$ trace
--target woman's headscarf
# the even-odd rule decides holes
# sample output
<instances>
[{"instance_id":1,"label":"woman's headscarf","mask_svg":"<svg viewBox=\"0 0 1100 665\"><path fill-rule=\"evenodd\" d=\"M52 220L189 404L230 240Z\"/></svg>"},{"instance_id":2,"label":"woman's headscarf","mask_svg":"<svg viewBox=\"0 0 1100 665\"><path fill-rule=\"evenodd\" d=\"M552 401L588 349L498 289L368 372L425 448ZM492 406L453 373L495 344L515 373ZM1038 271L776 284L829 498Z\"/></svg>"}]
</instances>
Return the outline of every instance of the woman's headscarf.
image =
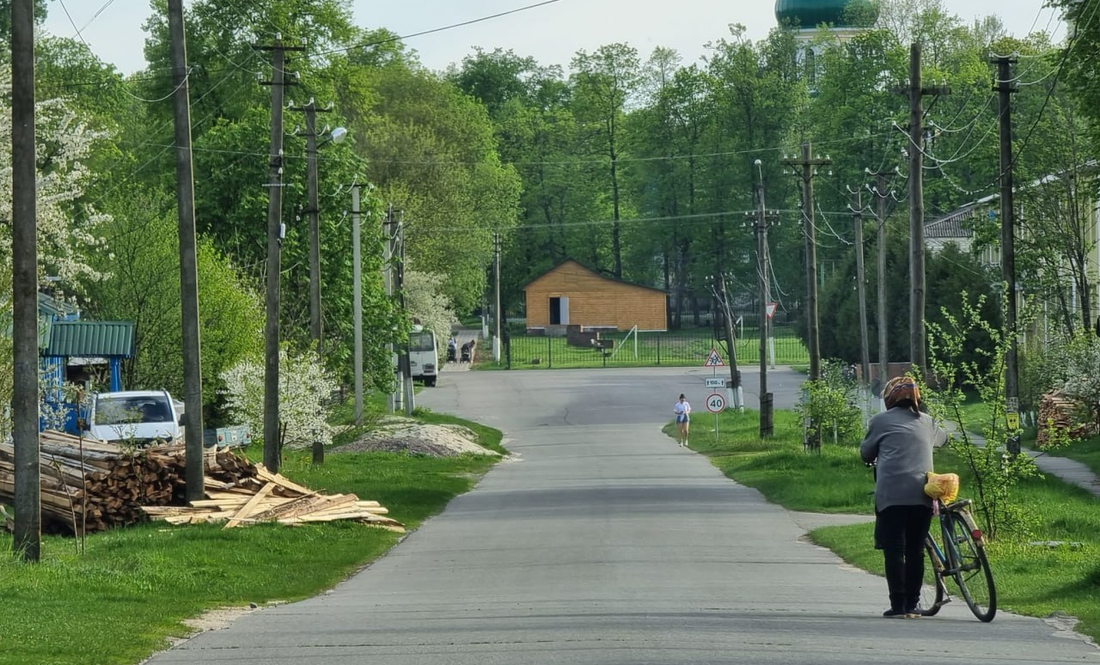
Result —
<instances>
[{"instance_id":1,"label":"woman's headscarf","mask_svg":"<svg viewBox=\"0 0 1100 665\"><path fill-rule=\"evenodd\" d=\"M890 409L902 402L909 401L914 412L918 411L921 401L920 390L915 378L908 376L897 377L887 382L883 392L883 397L886 408Z\"/></svg>"}]
</instances>

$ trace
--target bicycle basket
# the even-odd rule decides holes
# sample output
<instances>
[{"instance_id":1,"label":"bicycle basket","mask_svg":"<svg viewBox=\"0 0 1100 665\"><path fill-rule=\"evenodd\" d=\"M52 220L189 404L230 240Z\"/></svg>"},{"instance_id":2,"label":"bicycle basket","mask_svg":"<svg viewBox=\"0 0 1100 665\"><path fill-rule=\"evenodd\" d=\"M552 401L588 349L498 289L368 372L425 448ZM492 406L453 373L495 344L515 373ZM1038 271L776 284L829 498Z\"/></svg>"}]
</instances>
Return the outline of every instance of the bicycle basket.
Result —
<instances>
[{"instance_id":1,"label":"bicycle basket","mask_svg":"<svg viewBox=\"0 0 1100 665\"><path fill-rule=\"evenodd\" d=\"M937 474L930 471L927 475L927 481L924 490L927 495L934 499L938 499L945 503L952 503L957 497L959 492L960 482L959 476L953 473L941 474Z\"/></svg>"}]
</instances>

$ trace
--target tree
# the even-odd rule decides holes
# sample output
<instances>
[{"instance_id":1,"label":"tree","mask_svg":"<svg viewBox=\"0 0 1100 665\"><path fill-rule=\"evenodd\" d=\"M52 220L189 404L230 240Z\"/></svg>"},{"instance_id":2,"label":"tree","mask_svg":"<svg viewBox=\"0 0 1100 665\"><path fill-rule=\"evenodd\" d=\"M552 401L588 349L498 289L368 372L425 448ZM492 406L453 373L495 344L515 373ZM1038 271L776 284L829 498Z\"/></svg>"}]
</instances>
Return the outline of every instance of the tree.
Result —
<instances>
[{"instance_id":1,"label":"tree","mask_svg":"<svg viewBox=\"0 0 1100 665\"><path fill-rule=\"evenodd\" d=\"M443 276L437 274L425 273L409 269L405 273L404 290L406 309L411 317L419 321L423 327L436 333L437 337L449 337L453 323L458 321L448 297L443 294Z\"/></svg>"},{"instance_id":2,"label":"tree","mask_svg":"<svg viewBox=\"0 0 1100 665\"><path fill-rule=\"evenodd\" d=\"M580 50L572 60L574 92L574 111L582 130L588 137L589 153L606 156L612 206L612 275L621 279L623 275L622 218L623 201L620 190L619 161L622 155L622 125L627 106L632 102L640 83L640 66L637 50L625 44L613 44L599 47L593 54Z\"/></svg>"}]
</instances>

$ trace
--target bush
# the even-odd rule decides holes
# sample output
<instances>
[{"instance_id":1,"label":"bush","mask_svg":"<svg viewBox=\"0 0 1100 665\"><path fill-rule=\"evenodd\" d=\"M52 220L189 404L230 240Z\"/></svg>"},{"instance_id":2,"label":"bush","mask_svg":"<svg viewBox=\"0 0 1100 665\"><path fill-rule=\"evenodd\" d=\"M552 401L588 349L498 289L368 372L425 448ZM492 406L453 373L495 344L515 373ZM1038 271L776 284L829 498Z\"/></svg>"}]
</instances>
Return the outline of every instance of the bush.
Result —
<instances>
[{"instance_id":1,"label":"bush","mask_svg":"<svg viewBox=\"0 0 1100 665\"><path fill-rule=\"evenodd\" d=\"M810 423L808 432L812 440L818 434L822 439L831 433L835 442L847 443L857 441L863 436L863 425L862 412L858 405L858 387L853 377L847 375L846 369L847 365L835 360L826 360L822 366L821 379L804 384L805 391L803 400L800 404L800 410L804 418L808 418Z\"/></svg>"}]
</instances>

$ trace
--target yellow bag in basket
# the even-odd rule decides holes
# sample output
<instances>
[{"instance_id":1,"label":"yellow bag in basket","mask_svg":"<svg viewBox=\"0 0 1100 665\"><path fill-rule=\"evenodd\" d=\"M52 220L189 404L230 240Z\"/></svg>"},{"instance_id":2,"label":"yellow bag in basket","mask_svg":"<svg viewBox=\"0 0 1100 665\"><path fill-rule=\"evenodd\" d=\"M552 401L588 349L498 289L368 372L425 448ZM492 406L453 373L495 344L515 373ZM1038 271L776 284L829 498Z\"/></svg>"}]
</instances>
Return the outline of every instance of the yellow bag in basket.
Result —
<instances>
[{"instance_id":1,"label":"yellow bag in basket","mask_svg":"<svg viewBox=\"0 0 1100 665\"><path fill-rule=\"evenodd\" d=\"M941 474L937 474L930 471L927 475L927 481L924 490L927 495L934 499L938 499L945 503L952 503L957 497L959 492L960 482L959 476L953 473Z\"/></svg>"}]
</instances>

